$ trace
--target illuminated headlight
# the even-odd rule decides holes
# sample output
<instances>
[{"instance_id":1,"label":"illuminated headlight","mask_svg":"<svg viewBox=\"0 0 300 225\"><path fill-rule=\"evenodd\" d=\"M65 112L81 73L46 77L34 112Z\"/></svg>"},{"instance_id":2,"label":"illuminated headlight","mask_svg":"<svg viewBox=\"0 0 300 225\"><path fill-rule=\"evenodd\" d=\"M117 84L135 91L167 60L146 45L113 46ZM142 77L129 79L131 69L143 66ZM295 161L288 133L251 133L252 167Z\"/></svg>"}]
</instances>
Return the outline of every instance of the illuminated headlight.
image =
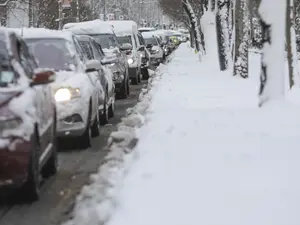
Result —
<instances>
[{"instance_id":1,"label":"illuminated headlight","mask_svg":"<svg viewBox=\"0 0 300 225\"><path fill-rule=\"evenodd\" d=\"M76 88L62 88L58 89L55 93L55 97L54 95L56 101L59 102L68 101L72 99L73 98L80 97L80 89Z\"/></svg>"},{"instance_id":2,"label":"illuminated headlight","mask_svg":"<svg viewBox=\"0 0 300 225\"><path fill-rule=\"evenodd\" d=\"M109 64L110 67L112 67L116 64L114 63Z\"/></svg>"},{"instance_id":3,"label":"illuminated headlight","mask_svg":"<svg viewBox=\"0 0 300 225\"><path fill-rule=\"evenodd\" d=\"M131 58L128 59L128 64L133 64L134 62L135 61Z\"/></svg>"}]
</instances>

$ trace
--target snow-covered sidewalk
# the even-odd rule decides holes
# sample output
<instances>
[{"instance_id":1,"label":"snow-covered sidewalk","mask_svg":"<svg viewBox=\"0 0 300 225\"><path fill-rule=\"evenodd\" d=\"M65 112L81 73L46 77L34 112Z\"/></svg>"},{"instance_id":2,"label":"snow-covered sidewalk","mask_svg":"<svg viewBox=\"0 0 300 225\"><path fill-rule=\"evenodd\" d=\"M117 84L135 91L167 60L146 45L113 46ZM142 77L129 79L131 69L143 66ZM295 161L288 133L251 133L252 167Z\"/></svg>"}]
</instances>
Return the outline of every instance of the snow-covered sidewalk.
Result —
<instances>
[{"instance_id":1,"label":"snow-covered sidewalk","mask_svg":"<svg viewBox=\"0 0 300 225\"><path fill-rule=\"evenodd\" d=\"M257 76L252 76L256 71L252 71L251 80L243 80L218 71L218 65L214 65L212 60L204 60L201 64L191 49L186 45L181 45L170 64L161 68L164 75L155 88L147 125L140 130L140 140L136 149L138 158L128 173L119 196L119 206L107 225L300 225L300 215L300 106L288 100L267 105L262 108L257 108Z\"/></svg>"}]
</instances>

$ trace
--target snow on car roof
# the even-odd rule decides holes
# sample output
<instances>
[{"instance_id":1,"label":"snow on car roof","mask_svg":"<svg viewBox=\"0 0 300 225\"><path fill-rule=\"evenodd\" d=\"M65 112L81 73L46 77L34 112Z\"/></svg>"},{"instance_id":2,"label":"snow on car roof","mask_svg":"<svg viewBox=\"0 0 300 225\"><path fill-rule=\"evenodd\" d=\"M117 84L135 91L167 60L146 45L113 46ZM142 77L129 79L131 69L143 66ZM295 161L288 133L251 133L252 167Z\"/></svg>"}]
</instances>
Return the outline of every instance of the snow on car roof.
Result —
<instances>
[{"instance_id":1,"label":"snow on car roof","mask_svg":"<svg viewBox=\"0 0 300 225\"><path fill-rule=\"evenodd\" d=\"M66 23L63 27L63 29L68 29L75 26L88 24L92 23L101 22L105 22L99 19L97 19L95 20L88 21L78 22Z\"/></svg>"},{"instance_id":2,"label":"snow on car roof","mask_svg":"<svg viewBox=\"0 0 300 225\"><path fill-rule=\"evenodd\" d=\"M157 30L155 28L151 27L142 27L137 30L151 31Z\"/></svg>"},{"instance_id":3,"label":"snow on car roof","mask_svg":"<svg viewBox=\"0 0 300 225\"><path fill-rule=\"evenodd\" d=\"M129 20L114 20L112 21L108 21L106 22L113 26L114 31L118 34L130 34L138 32L137 26L138 28L138 26L136 22Z\"/></svg>"},{"instance_id":4,"label":"snow on car roof","mask_svg":"<svg viewBox=\"0 0 300 225\"><path fill-rule=\"evenodd\" d=\"M66 31L54 30L43 28L15 28L17 29L13 29L16 33L26 39L31 38L61 38L72 41L73 34L70 32Z\"/></svg>"},{"instance_id":5,"label":"snow on car roof","mask_svg":"<svg viewBox=\"0 0 300 225\"><path fill-rule=\"evenodd\" d=\"M114 32L113 26L104 21L98 20L92 20L94 21L89 21L77 23L75 23L69 26L69 28L64 28L64 30L68 30L74 33L75 34L113 34Z\"/></svg>"}]
</instances>

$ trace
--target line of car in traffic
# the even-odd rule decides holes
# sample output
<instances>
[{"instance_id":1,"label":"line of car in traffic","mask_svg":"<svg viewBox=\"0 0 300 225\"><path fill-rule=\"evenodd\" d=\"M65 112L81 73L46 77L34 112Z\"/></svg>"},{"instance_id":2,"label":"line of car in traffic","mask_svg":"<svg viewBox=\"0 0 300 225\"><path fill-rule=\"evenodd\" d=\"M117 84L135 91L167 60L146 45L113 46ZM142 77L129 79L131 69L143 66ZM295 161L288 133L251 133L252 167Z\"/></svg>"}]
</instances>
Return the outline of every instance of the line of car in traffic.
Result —
<instances>
[{"instance_id":1,"label":"line of car in traffic","mask_svg":"<svg viewBox=\"0 0 300 225\"><path fill-rule=\"evenodd\" d=\"M1 59L0 76L0 188L5 186L20 188L29 201L38 200L39 194L41 177L49 177L57 172L57 138L74 142L81 148L90 148L92 137L97 137L100 133L101 125L105 125L115 113L115 98L126 99L130 93L130 86L140 83L142 79L149 79L148 68L154 69L175 49L177 44L172 41L168 33L144 32L140 34L136 23L132 21L111 21L107 22L97 20L85 22L65 24L63 31L40 28L26 28L20 29L0 28L0 55Z\"/></svg>"}]
</instances>

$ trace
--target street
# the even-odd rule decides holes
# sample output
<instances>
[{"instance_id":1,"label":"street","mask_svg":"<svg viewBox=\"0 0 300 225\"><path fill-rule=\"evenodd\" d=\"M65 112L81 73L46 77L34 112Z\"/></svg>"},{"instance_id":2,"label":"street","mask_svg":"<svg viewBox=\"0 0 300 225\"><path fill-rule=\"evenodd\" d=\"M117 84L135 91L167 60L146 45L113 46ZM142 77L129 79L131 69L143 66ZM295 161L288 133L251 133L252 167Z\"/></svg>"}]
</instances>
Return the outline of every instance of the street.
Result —
<instances>
[{"instance_id":1,"label":"street","mask_svg":"<svg viewBox=\"0 0 300 225\"><path fill-rule=\"evenodd\" d=\"M41 196L40 200L31 204L21 203L14 193L10 193L7 197L7 193L0 193L0 225L54 225L59 224L67 219L74 203L76 196L83 186L89 182L89 176L97 170L103 158L107 153L102 149L105 147L109 134L116 129L117 124L126 113L126 109L134 106L137 102L138 96L142 87L145 82L138 85L131 86L131 93L129 98L125 100L116 100L116 106L115 117L111 119L109 124L104 127L102 127L100 137L93 139L92 147L86 150L59 149L59 171L57 175L44 181L41 188Z\"/></svg>"}]
</instances>

